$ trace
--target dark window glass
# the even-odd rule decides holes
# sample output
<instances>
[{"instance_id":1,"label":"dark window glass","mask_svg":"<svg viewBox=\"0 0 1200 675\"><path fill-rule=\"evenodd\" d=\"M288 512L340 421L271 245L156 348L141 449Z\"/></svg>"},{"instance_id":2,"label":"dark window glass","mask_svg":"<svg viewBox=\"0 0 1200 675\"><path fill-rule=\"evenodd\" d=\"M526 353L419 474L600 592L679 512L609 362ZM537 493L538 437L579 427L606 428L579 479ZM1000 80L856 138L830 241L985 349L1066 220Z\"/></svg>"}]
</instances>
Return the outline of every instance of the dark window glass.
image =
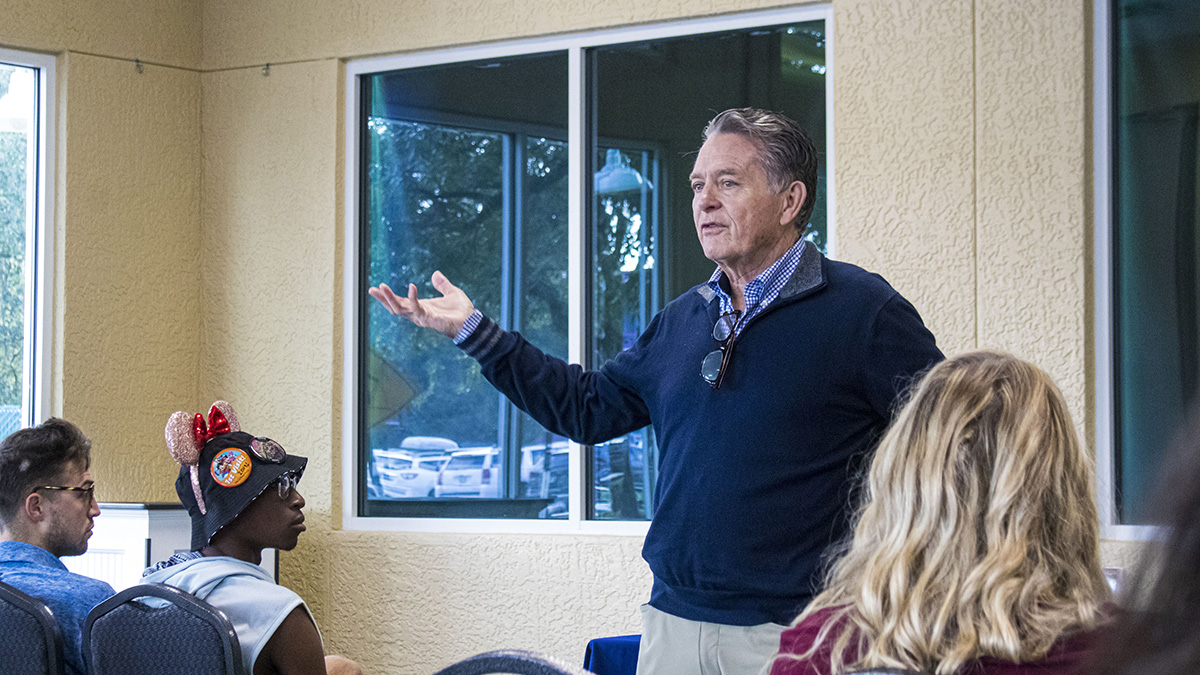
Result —
<instances>
[{"instance_id":1,"label":"dark window glass","mask_svg":"<svg viewBox=\"0 0 1200 675\"><path fill-rule=\"evenodd\" d=\"M479 309L506 329L521 331L550 354L566 357L567 168L566 163L566 54L556 53L382 73L364 78L363 205L367 271L362 288L384 282L403 292L409 282L417 283L423 296L436 295L427 279L437 269L466 291ZM373 300L365 303L365 377L361 489L363 515L426 515L480 517L549 517L556 495L526 489L521 447L557 438L515 409L482 378L477 364L444 337L390 316ZM418 460L437 460L436 465L398 466ZM429 503L454 500L457 505L441 507Z\"/></svg>"},{"instance_id":2,"label":"dark window glass","mask_svg":"<svg viewBox=\"0 0 1200 675\"><path fill-rule=\"evenodd\" d=\"M565 358L568 350L567 54L558 52L376 73L362 77L362 290L384 281L402 293L411 280L425 297L434 294L427 277L439 268L502 328L518 330L547 353ZM596 369L634 343L663 304L709 277L714 266L704 258L693 229L687 178L706 120L727 107L757 106L789 113L809 130L823 159L809 240L823 249L826 237L824 25L818 21L586 49L585 150L591 180L586 182L585 366ZM441 336L389 316L374 301L362 301L359 515L567 518L569 443L511 405L484 381L477 365ZM646 427L585 450L586 518L644 521L652 515L657 453L652 430Z\"/></svg>"},{"instance_id":3,"label":"dark window glass","mask_svg":"<svg viewBox=\"0 0 1200 675\"><path fill-rule=\"evenodd\" d=\"M717 112L734 107L757 107L783 112L799 122L811 135L821 156L816 204L808 239L823 250L827 236L825 138L826 81L824 22L818 21L606 46L589 51L590 90L597 92L591 104L590 155L594 170L590 214L591 249L589 367L597 367L631 345L663 303L709 278L715 266L704 257L694 231L688 179L706 122ZM657 452L650 427L593 447L590 458L591 514L595 519L646 520L652 515Z\"/></svg>"},{"instance_id":4,"label":"dark window glass","mask_svg":"<svg viewBox=\"0 0 1200 675\"><path fill-rule=\"evenodd\" d=\"M1200 332L1197 291L1200 250L1197 246L1197 135L1200 94L1196 73L1200 58L1200 15L1193 0L1114 1L1114 264L1116 421L1115 478L1120 523L1146 525L1153 496L1148 494L1164 451L1185 410L1195 396L1200 352Z\"/></svg>"}]
</instances>

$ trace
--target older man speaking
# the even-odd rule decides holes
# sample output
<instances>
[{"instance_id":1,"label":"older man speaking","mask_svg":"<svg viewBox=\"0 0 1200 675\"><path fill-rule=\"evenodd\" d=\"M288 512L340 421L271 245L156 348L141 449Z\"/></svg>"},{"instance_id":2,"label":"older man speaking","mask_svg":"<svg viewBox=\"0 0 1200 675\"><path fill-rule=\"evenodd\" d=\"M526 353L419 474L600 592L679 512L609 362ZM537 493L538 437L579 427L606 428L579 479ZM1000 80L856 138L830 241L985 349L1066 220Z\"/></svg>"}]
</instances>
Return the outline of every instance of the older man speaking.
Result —
<instances>
[{"instance_id":1,"label":"older man speaking","mask_svg":"<svg viewBox=\"0 0 1200 675\"><path fill-rule=\"evenodd\" d=\"M779 114L753 108L723 111L709 122L690 177L696 231L706 256L718 266L710 278L665 306L633 346L594 372L546 355L517 334L504 331L476 310L465 293L436 271L432 283L442 297L420 300L413 284L402 297L383 284L368 291L391 312L450 337L480 364L487 380L546 428L581 443L599 443L652 423L661 448L653 518L642 550L655 579L648 604L642 607L643 633L637 673L757 673L777 650L781 631L804 608L818 586L822 552L846 534L851 479L890 420L893 402L910 380L943 356L914 308L881 278L852 265L828 260L802 237L815 203L818 158L810 138L795 122Z\"/></svg>"}]
</instances>

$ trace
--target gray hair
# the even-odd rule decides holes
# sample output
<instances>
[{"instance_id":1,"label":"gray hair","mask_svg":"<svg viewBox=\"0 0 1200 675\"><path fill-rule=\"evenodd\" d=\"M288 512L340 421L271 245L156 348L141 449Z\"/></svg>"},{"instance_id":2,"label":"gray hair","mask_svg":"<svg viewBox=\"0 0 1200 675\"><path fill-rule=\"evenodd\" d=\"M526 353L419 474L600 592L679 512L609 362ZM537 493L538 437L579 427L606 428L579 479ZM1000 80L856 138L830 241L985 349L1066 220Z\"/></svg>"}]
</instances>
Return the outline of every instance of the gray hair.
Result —
<instances>
[{"instance_id":1,"label":"gray hair","mask_svg":"<svg viewBox=\"0 0 1200 675\"><path fill-rule=\"evenodd\" d=\"M794 224L802 232L807 226L815 205L817 182L817 152L809 134L794 121L780 113L753 108L728 109L714 117L706 126L704 132L705 141L719 134L735 134L748 137L759 147L759 158L771 188L779 193L794 181L801 181L806 189L806 197Z\"/></svg>"}]
</instances>

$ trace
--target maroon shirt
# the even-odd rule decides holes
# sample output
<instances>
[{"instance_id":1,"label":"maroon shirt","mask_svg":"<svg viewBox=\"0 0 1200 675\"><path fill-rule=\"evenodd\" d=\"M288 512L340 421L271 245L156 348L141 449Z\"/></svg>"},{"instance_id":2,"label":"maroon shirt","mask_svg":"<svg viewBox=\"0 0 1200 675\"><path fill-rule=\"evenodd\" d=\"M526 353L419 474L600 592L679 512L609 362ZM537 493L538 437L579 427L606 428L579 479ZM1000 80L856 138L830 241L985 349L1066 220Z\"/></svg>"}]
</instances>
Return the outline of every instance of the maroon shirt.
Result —
<instances>
[{"instance_id":1,"label":"maroon shirt","mask_svg":"<svg viewBox=\"0 0 1200 675\"><path fill-rule=\"evenodd\" d=\"M961 675L1082 675L1080 669L1091 655L1094 644L1095 633L1080 633L1060 639L1042 659L1033 662L1017 663L991 657L984 657L962 668ZM821 628L829 619L835 609L827 608L818 611L781 635L780 654L803 654L811 647ZM780 659L774 662L769 675L832 675L829 668L830 647L837 634L836 627L810 660ZM849 662L851 654L846 654L845 662Z\"/></svg>"}]
</instances>

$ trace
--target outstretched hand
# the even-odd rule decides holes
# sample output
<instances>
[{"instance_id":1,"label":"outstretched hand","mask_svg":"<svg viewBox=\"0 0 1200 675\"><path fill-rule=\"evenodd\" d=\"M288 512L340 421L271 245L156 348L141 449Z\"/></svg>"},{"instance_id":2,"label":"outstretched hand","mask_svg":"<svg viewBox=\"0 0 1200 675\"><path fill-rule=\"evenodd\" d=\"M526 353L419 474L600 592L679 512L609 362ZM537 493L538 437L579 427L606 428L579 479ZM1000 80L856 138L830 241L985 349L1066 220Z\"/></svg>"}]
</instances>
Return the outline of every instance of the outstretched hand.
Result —
<instances>
[{"instance_id":1,"label":"outstretched hand","mask_svg":"<svg viewBox=\"0 0 1200 675\"><path fill-rule=\"evenodd\" d=\"M455 286L439 271L435 271L431 278L434 289L441 293L441 298L418 299L416 285L409 283L407 297L397 295L386 283L370 288L367 292L383 305L391 314L403 317L422 327L430 328L452 338L457 334L474 310L474 305L462 290Z\"/></svg>"}]
</instances>

